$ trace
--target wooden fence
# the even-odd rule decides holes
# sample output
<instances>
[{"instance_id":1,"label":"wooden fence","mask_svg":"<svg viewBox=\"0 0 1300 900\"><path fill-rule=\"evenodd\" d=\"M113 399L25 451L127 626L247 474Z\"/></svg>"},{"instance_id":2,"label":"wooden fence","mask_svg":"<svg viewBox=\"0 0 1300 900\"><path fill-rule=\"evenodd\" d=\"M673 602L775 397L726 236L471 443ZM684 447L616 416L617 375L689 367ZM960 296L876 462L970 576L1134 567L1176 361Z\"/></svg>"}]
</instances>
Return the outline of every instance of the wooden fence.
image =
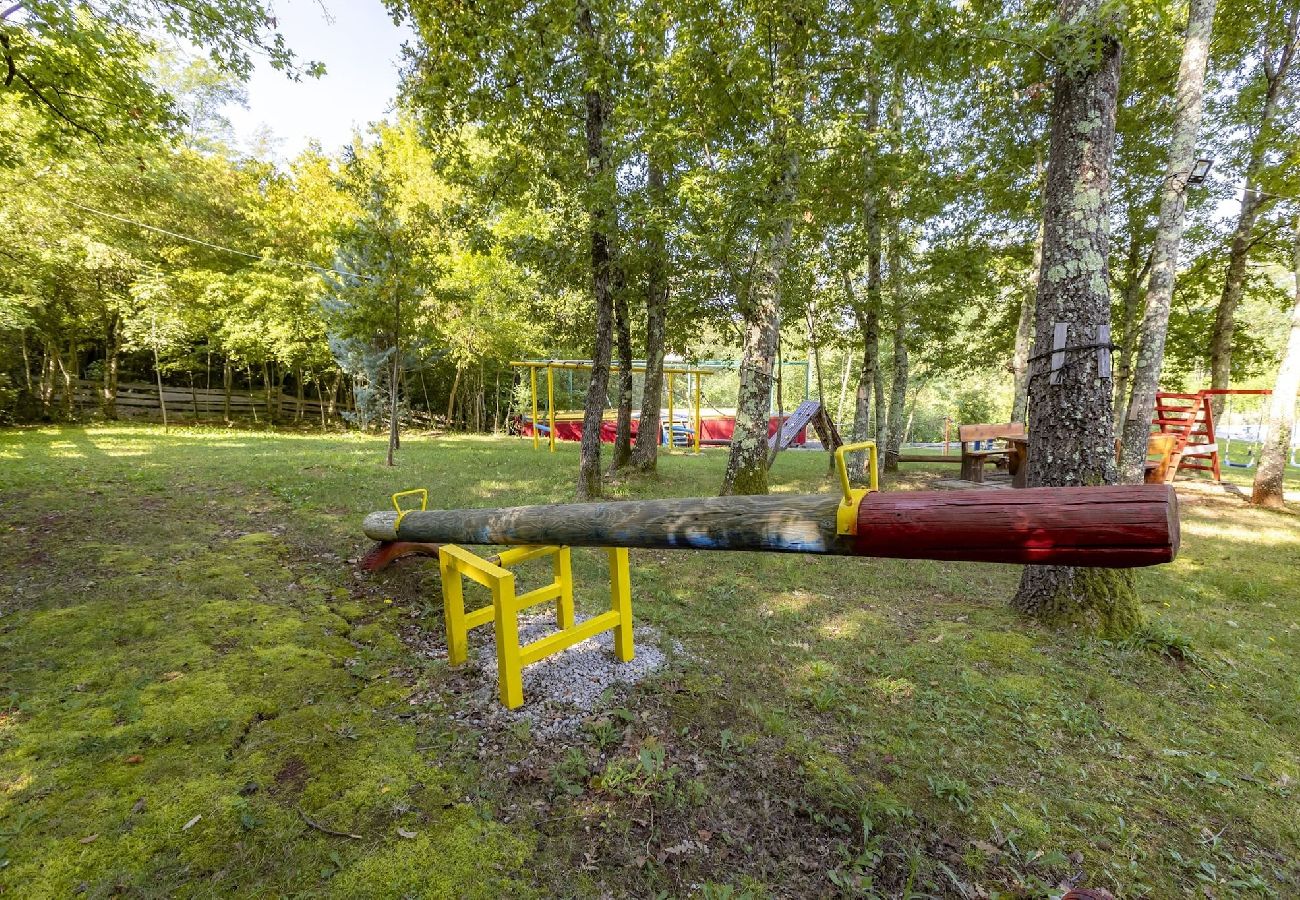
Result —
<instances>
[{"instance_id":1,"label":"wooden fence","mask_svg":"<svg viewBox=\"0 0 1300 900\"><path fill-rule=\"evenodd\" d=\"M229 415L239 419L268 418L272 405L276 405L276 418L281 421L300 418L320 422L322 405L318 400L305 398L300 405L296 397L282 393L269 399L265 392L234 389L229 398ZM225 390L182 387L164 385L162 393L169 419L207 419L224 416L227 406ZM120 418L162 419L157 386L146 383L118 383L115 410ZM89 412L102 410L102 382L79 380L75 383L73 401L77 409ZM63 407L64 400L60 384L50 405L56 408ZM335 415L351 407L342 398L335 406Z\"/></svg>"}]
</instances>

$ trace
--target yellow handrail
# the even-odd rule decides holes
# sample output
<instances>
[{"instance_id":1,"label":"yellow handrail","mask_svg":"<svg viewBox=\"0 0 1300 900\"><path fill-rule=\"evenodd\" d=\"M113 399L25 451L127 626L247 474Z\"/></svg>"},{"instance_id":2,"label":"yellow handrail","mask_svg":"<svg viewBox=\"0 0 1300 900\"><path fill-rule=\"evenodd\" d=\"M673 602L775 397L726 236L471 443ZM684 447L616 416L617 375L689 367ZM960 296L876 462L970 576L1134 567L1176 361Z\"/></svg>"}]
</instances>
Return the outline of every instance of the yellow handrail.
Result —
<instances>
[{"instance_id":1,"label":"yellow handrail","mask_svg":"<svg viewBox=\"0 0 1300 900\"><path fill-rule=\"evenodd\" d=\"M428 493L427 489L421 488L399 492L392 495L392 500L394 507L398 514L393 526L395 534L403 518L408 512L415 511L415 508L404 509L399 502L399 498L418 495L421 497L420 502L419 511L425 511L427 507Z\"/></svg>"},{"instance_id":2,"label":"yellow handrail","mask_svg":"<svg viewBox=\"0 0 1300 900\"><path fill-rule=\"evenodd\" d=\"M835 460L843 498L837 509L837 533L842 534L857 534L857 508L866 493L879 491L878 464L878 453L875 441L865 441L841 445L835 452ZM864 489L853 489L848 476L845 453L866 450L868 454L868 487Z\"/></svg>"}]
</instances>

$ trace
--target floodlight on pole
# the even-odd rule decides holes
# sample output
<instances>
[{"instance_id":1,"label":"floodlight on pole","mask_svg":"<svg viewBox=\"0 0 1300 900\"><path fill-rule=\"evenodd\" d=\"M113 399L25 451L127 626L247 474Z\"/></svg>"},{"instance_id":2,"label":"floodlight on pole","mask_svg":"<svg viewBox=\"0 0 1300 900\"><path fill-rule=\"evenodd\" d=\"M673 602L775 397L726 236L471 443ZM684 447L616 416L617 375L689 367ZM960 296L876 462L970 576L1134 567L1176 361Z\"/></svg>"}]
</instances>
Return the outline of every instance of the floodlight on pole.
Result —
<instances>
[{"instance_id":1,"label":"floodlight on pole","mask_svg":"<svg viewBox=\"0 0 1300 900\"><path fill-rule=\"evenodd\" d=\"M1212 164L1212 160L1207 158L1200 158L1195 161L1192 168L1187 177L1186 184L1190 185L1203 183L1207 178Z\"/></svg>"}]
</instances>

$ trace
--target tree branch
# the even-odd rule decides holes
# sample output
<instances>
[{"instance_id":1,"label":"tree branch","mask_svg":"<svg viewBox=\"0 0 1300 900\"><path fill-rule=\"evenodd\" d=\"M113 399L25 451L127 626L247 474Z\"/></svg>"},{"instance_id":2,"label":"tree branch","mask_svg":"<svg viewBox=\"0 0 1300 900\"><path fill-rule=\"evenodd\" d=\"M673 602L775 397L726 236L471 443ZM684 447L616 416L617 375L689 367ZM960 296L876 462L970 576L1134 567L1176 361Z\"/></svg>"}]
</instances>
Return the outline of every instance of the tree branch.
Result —
<instances>
[{"instance_id":1,"label":"tree branch","mask_svg":"<svg viewBox=\"0 0 1300 900\"><path fill-rule=\"evenodd\" d=\"M17 2L12 5L0 13L0 21L7 20L9 16L23 8L25 4L22 2Z\"/></svg>"},{"instance_id":2,"label":"tree branch","mask_svg":"<svg viewBox=\"0 0 1300 900\"><path fill-rule=\"evenodd\" d=\"M30 78L16 68L12 70L16 76L31 92L37 98L60 118L75 128L93 137L98 144L103 144L103 137L96 131L75 120L56 104L46 97ZM2 42L7 47L7 38ZM10 58L9 65L13 65Z\"/></svg>"}]
</instances>

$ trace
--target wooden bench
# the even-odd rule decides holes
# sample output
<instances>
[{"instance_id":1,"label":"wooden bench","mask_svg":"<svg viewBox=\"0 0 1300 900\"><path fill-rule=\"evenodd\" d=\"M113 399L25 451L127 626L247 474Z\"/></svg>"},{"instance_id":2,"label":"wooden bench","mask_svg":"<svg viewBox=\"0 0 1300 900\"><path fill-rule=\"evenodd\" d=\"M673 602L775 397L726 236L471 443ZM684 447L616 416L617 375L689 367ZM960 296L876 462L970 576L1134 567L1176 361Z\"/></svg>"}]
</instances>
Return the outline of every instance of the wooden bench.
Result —
<instances>
[{"instance_id":1,"label":"wooden bench","mask_svg":"<svg viewBox=\"0 0 1300 900\"><path fill-rule=\"evenodd\" d=\"M1002 440L1025 437L1026 432L1023 423L1004 423L1000 424L982 424L962 425L959 429L959 439L961 443L961 479L982 484L984 479L983 470L985 463L990 462L1005 467L1009 465L1012 450L1006 447L991 449L975 449L979 444L986 441Z\"/></svg>"},{"instance_id":2,"label":"wooden bench","mask_svg":"<svg viewBox=\"0 0 1300 900\"><path fill-rule=\"evenodd\" d=\"M1183 437L1173 433L1154 433L1148 438L1147 457L1144 469L1144 482L1153 484L1172 483L1178 470L1183 452Z\"/></svg>"}]
</instances>

